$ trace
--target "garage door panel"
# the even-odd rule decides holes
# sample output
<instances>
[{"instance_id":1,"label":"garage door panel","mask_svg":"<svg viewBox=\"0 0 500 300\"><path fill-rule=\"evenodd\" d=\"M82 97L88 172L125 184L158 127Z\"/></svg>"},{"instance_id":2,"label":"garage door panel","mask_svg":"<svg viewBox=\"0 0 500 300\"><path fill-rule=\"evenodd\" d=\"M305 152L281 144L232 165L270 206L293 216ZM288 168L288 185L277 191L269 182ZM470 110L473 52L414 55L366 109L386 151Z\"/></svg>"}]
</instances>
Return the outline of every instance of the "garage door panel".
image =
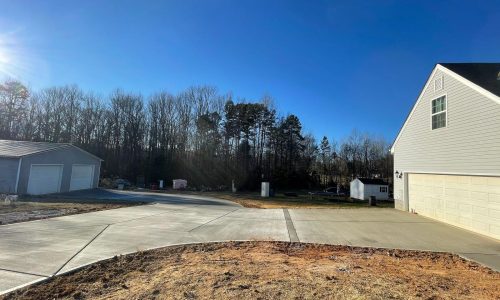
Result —
<instances>
[{"instance_id":1,"label":"garage door panel","mask_svg":"<svg viewBox=\"0 0 500 300\"><path fill-rule=\"evenodd\" d=\"M494 187L499 188L500 188L500 178L494 177L488 177L487 180L488 183L487 184Z\"/></svg>"},{"instance_id":2,"label":"garage door panel","mask_svg":"<svg viewBox=\"0 0 500 300\"><path fill-rule=\"evenodd\" d=\"M497 186L488 185L488 187L487 192L490 193L496 194L500 194L500 186L497 187Z\"/></svg>"},{"instance_id":3,"label":"garage door panel","mask_svg":"<svg viewBox=\"0 0 500 300\"><path fill-rule=\"evenodd\" d=\"M488 231L488 224L483 222L478 221L477 218L475 221L474 218L471 225L472 227L473 228L478 231Z\"/></svg>"},{"instance_id":4,"label":"garage door panel","mask_svg":"<svg viewBox=\"0 0 500 300\"><path fill-rule=\"evenodd\" d=\"M493 234L493 236L500 236L500 226L496 225L490 225L490 230Z\"/></svg>"},{"instance_id":5,"label":"garage door panel","mask_svg":"<svg viewBox=\"0 0 500 300\"><path fill-rule=\"evenodd\" d=\"M487 204L489 198L489 194L485 192L484 193L484 189L480 191L471 191L470 196L478 201L480 201Z\"/></svg>"},{"instance_id":6,"label":"garage door panel","mask_svg":"<svg viewBox=\"0 0 500 300\"><path fill-rule=\"evenodd\" d=\"M500 222L500 210L495 209L491 209L490 211L490 215L493 219L494 218Z\"/></svg>"},{"instance_id":7,"label":"garage door panel","mask_svg":"<svg viewBox=\"0 0 500 300\"><path fill-rule=\"evenodd\" d=\"M449 175L424 174L409 174L408 181L409 208L414 211L422 215L442 221L467 229L493 237L500 238L497 230L500 225L500 185L500 178L492 177L467 176Z\"/></svg>"},{"instance_id":8,"label":"garage door panel","mask_svg":"<svg viewBox=\"0 0 500 300\"><path fill-rule=\"evenodd\" d=\"M491 203L496 204L494 203L499 204L500 204L500 194L492 193L490 194L488 194L488 202Z\"/></svg>"},{"instance_id":9,"label":"garage door panel","mask_svg":"<svg viewBox=\"0 0 500 300\"><path fill-rule=\"evenodd\" d=\"M475 218L486 217L488 217L489 213L490 210L486 207L478 206L473 206L472 209L472 214L476 216Z\"/></svg>"},{"instance_id":10,"label":"garage door panel","mask_svg":"<svg viewBox=\"0 0 500 300\"><path fill-rule=\"evenodd\" d=\"M54 193L58 193L60 189L63 168L62 165L31 165L30 172L28 180L28 184L27 193L33 195L38 195Z\"/></svg>"},{"instance_id":11,"label":"garage door panel","mask_svg":"<svg viewBox=\"0 0 500 300\"><path fill-rule=\"evenodd\" d=\"M72 172L70 184L70 191L72 191L92 188L93 184L92 185L93 180L94 166L92 165L72 165Z\"/></svg>"}]
</instances>

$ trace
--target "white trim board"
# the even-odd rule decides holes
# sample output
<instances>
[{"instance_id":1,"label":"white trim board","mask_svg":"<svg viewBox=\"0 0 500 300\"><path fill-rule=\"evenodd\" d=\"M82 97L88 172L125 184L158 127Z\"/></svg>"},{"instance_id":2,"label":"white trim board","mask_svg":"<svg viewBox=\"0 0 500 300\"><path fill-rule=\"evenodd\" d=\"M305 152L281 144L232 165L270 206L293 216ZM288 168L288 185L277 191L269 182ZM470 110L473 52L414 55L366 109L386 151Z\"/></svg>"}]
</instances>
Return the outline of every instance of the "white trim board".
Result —
<instances>
[{"instance_id":1,"label":"white trim board","mask_svg":"<svg viewBox=\"0 0 500 300\"><path fill-rule=\"evenodd\" d=\"M416 171L410 170L408 171L401 171L405 174L426 174L445 175L466 176L470 176L491 177L500 177L500 173L497 174L493 173L474 173L460 172L462 173L454 172L449 172L429 171Z\"/></svg>"},{"instance_id":2,"label":"white trim board","mask_svg":"<svg viewBox=\"0 0 500 300\"><path fill-rule=\"evenodd\" d=\"M18 194L18 190L20 174L22 162L22 157L19 158L18 167L16 180L15 187L15 193ZM30 170L31 172L31 169Z\"/></svg>"},{"instance_id":3,"label":"white trim board","mask_svg":"<svg viewBox=\"0 0 500 300\"><path fill-rule=\"evenodd\" d=\"M450 70L439 64L437 64L434 68L427 80L417 99L404 123L399 132L390 150L391 154L394 154L394 148L400 137L408 122L411 118L417 106L420 102L424 93L427 89L433 78L437 70L441 71L446 74L469 87L490 99L500 104L500 97L479 86L456 73Z\"/></svg>"}]
</instances>

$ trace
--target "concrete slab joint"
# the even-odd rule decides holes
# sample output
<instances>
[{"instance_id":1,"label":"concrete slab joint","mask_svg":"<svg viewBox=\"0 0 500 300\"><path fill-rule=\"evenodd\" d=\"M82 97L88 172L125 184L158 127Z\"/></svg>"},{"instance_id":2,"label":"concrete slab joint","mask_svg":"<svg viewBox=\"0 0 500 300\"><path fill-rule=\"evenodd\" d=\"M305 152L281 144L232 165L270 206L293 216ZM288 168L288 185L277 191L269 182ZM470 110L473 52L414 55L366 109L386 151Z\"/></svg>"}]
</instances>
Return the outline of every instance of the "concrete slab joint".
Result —
<instances>
[{"instance_id":1,"label":"concrete slab joint","mask_svg":"<svg viewBox=\"0 0 500 300\"><path fill-rule=\"evenodd\" d=\"M284 217L285 215L286 224L290 240L290 242L300 242L295 228L292 220L289 213L288 209L283 209Z\"/></svg>"},{"instance_id":2,"label":"concrete slab joint","mask_svg":"<svg viewBox=\"0 0 500 300\"><path fill-rule=\"evenodd\" d=\"M149 205L137 206L0 226L0 294L74 270L95 262L125 254L173 245L225 241L242 241L265 240L328 244L340 244L353 246L451 252L483 264L495 270L500 270L500 241L489 238L423 217L391 209L374 208L344 209L260 209L244 208L237 204L228 201L203 197L189 197L121 191L115 198L125 197L148 201Z\"/></svg>"}]
</instances>

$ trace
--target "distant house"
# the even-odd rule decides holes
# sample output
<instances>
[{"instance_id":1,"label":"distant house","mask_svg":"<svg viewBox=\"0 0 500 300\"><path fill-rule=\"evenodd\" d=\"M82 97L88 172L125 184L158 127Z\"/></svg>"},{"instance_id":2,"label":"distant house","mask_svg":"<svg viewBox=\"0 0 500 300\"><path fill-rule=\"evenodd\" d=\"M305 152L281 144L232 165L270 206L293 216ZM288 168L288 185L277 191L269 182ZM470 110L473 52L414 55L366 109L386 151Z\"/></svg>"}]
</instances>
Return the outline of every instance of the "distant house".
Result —
<instances>
[{"instance_id":1,"label":"distant house","mask_svg":"<svg viewBox=\"0 0 500 300\"><path fill-rule=\"evenodd\" d=\"M389 188L388 183L380 179L357 178L352 180L350 184L350 197L355 199L364 200L368 200L370 196L375 196L377 200L388 200L389 196Z\"/></svg>"},{"instance_id":2,"label":"distant house","mask_svg":"<svg viewBox=\"0 0 500 300\"><path fill-rule=\"evenodd\" d=\"M37 195L72 191L76 190L96 188L98 184L100 172L101 159L77 147L70 144L36 142L0 140L0 193L19 194L28 194Z\"/></svg>"},{"instance_id":3,"label":"distant house","mask_svg":"<svg viewBox=\"0 0 500 300\"><path fill-rule=\"evenodd\" d=\"M396 208L418 214L499 239L500 235L500 63L442 63L435 66L417 100L402 127L391 149L394 159L394 195Z\"/></svg>"}]
</instances>

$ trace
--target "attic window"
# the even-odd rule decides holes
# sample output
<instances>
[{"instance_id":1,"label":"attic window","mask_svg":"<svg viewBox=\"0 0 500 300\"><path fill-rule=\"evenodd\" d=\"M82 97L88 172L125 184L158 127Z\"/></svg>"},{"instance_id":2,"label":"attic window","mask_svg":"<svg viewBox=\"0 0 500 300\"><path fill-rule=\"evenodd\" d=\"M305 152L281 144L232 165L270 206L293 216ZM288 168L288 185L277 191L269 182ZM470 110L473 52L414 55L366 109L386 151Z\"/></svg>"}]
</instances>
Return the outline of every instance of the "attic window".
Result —
<instances>
[{"instance_id":1,"label":"attic window","mask_svg":"<svg viewBox=\"0 0 500 300\"><path fill-rule=\"evenodd\" d=\"M444 127L446 127L446 119L447 107L446 96L442 96L438 98L433 100L432 101L432 109L431 113L432 123L432 130Z\"/></svg>"},{"instance_id":2,"label":"attic window","mask_svg":"<svg viewBox=\"0 0 500 300\"><path fill-rule=\"evenodd\" d=\"M443 76L440 76L440 77L434 80L434 91L439 91L443 89Z\"/></svg>"}]
</instances>

